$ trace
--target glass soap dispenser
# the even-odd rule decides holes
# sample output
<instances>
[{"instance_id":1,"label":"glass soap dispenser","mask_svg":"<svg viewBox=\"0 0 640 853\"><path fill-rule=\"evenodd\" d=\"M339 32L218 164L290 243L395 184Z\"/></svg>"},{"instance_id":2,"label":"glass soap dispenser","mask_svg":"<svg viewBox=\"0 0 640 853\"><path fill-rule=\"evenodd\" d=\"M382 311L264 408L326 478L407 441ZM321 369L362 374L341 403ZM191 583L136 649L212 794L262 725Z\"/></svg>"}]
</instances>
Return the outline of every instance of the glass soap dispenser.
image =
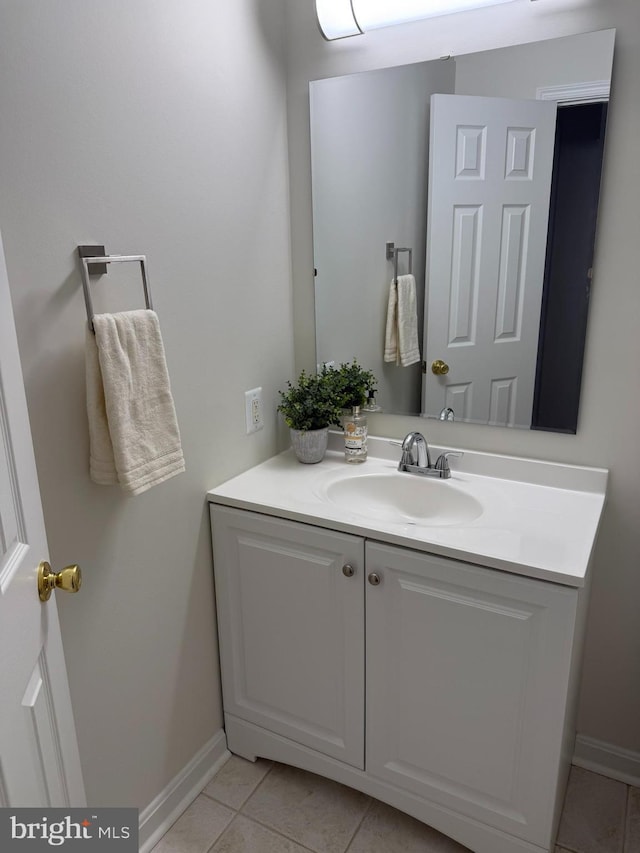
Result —
<instances>
[{"instance_id":1,"label":"glass soap dispenser","mask_svg":"<svg viewBox=\"0 0 640 853\"><path fill-rule=\"evenodd\" d=\"M349 414L345 415L343 420L344 426L345 460L348 463L360 463L366 461L367 457L367 438L368 434L367 421L367 417L362 411L360 406L354 406Z\"/></svg>"},{"instance_id":2,"label":"glass soap dispenser","mask_svg":"<svg viewBox=\"0 0 640 853\"><path fill-rule=\"evenodd\" d=\"M374 388L370 388L368 392L367 402L363 408L363 411L368 412L381 412L383 411L381 406L377 404L375 396L378 390Z\"/></svg>"}]
</instances>

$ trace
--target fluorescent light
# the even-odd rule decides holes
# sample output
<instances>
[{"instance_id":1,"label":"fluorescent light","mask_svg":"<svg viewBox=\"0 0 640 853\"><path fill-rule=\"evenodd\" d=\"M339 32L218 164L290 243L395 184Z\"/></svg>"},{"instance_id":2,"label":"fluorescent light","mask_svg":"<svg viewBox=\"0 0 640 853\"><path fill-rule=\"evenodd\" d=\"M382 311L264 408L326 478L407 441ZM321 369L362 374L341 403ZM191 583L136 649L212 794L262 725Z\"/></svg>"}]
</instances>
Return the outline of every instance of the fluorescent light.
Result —
<instances>
[{"instance_id":1,"label":"fluorescent light","mask_svg":"<svg viewBox=\"0 0 640 853\"><path fill-rule=\"evenodd\" d=\"M322 33L326 39L332 40L362 34L361 30L355 17L351 0L316 0L316 11L319 25Z\"/></svg>"},{"instance_id":2,"label":"fluorescent light","mask_svg":"<svg viewBox=\"0 0 640 853\"><path fill-rule=\"evenodd\" d=\"M467 10L480 7L512 2L514 0L316 0L316 8L319 24L324 36L330 40L359 34L368 30Z\"/></svg>"}]
</instances>

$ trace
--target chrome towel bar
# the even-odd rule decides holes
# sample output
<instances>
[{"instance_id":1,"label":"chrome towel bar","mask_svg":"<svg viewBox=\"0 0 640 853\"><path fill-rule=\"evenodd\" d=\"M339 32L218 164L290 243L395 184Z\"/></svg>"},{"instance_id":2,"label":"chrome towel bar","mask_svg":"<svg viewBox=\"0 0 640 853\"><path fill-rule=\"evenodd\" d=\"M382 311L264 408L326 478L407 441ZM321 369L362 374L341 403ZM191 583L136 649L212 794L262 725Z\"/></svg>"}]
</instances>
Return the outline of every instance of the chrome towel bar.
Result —
<instances>
[{"instance_id":1,"label":"chrome towel bar","mask_svg":"<svg viewBox=\"0 0 640 853\"><path fill-rule=\"evenodd\" d=\"M104 255L104 246L78 246L78 251L82 266L82 282L88 322L90 329L95 332L93 322L94 313L90 289L90 275L104 275L107 271L106 265L113 263L124 263L135 262L140 264L140 268L146 308L153 311L149 281L146 268L146 255Z\"/></svg>"},{"instance_id":2,"label":"chrome towel bar","mask_svg":"<svg viewBox=\"0 0 640 853\"><path fill-rule=\"evenodd\" d=\"M386 256L387 260L393 260L394 264L394 280L397 285L398 277L398 256L400 252L408 252L409 255L408 260L408 274L412 274L412 248L404 247L396 247L394 242L386 242Z\"/></svg>"}]
</instances>

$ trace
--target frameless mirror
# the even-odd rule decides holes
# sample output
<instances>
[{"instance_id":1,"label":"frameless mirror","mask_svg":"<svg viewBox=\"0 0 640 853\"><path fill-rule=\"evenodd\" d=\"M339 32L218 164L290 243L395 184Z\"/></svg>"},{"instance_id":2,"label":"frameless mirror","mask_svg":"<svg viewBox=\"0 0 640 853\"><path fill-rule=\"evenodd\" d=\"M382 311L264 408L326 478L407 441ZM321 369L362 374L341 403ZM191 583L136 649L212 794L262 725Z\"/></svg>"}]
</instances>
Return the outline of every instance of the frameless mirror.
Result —
<instances>
[{"instance_id":1,"label":"frameless mirror","mask_svg":"<svg viewBox=\"0 0 640 853\"><path fill-rule=\"evenodd\" d=\"M378 377L378 403L385 412L451 418L460 421L569 432L576 430L615 31L607 30L451 58L315 81L310 84L317 363L358 360ZM384 359L389 304L400 295L408 327L416 332L420 355L406 367ZM413 275L397 288L394 265L399 275Z\"/></svg>"}]
</instances>

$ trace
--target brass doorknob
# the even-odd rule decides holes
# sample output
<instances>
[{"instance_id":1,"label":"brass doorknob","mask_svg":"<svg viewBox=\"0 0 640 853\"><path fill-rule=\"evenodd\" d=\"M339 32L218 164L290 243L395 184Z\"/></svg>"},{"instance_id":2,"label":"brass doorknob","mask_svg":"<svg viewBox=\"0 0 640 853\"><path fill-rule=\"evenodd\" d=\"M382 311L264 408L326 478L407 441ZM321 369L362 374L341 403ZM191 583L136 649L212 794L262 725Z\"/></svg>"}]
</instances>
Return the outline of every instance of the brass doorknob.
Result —
<instances>
[{"instance_id":1,"label":"brass doorknob","mask_svg":"<svg viewBox=\"0 0 640 853\"><path fill-rule=\"evenodd\" d=\"M433 374L438 375L446 375L449 371L449 365L439 359L432 362L431 369Z\"/></svg>"},{"instance_id":2,"label":"brass doorknob","mask_svg":"<svg viewBox=\"0 0 640 853\"><path fill-rule=\"evenodd\" d=\"M44 561L39 564L38 571L38 590L40 601L48 601L53 590L57 588L66 592L77 593L81 586L82 579L81 568L77 565L71 565L64 568L58 573L53 572L49 563Z\"/></svg>"}]
</instances>

